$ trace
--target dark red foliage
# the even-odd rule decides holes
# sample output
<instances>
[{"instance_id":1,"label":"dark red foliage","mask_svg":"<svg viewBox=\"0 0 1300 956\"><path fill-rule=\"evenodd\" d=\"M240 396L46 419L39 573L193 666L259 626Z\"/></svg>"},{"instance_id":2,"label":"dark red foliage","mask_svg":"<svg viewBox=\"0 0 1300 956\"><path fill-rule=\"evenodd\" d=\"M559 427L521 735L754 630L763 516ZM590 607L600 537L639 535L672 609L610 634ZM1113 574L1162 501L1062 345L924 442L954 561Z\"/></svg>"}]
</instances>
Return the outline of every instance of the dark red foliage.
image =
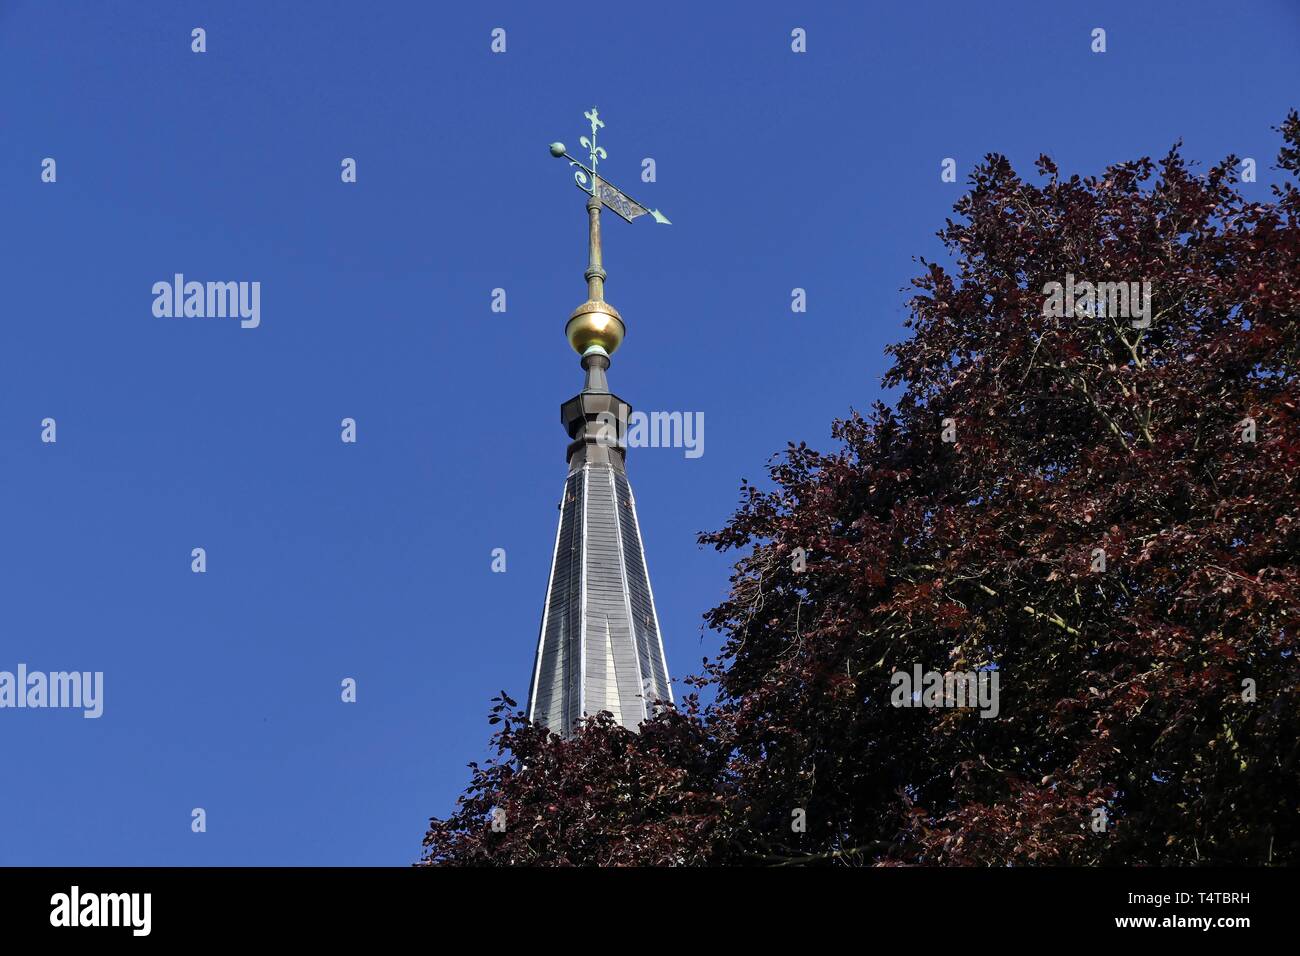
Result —
<instances>
[{"instance_id":1,"label":"dark red foliage","mask_svg":"<svg viewBox=\"0 0 1300 956\"><path fill-rule=\"evenodd\" d=\"M425 842L427 863L672 864L678 863L1087 864L1300 863L1300 500L1296 481L1300 463L1300 193L1290 181L1259 202L1263 187L1237 185L1234 156L1194 176L1175 147L1165 158L1116 164L1099 177L1062 179L1049 158L1038 160L1038 185L1021 180L1002 156L987 156L941 236L955 259L952 268L922 262L906 341L894 346L886 385L903 387L898 403L835 423L840 450L827 454L794 444L770 467L771 491L745 485L737 514L703 543L741 551L728 598L706 616L726 642L699 682L717 685L716 705L665 714L634 735L599 717L566 742L509 717L496 738L499 760L480 768L454 816L433 822ZM890 673L912 668L999 671L1000 714L890 706ZM1044 285L1070 273L1080 281L1152 281L1151 327L1103 316L1043 317ZM1300 174L1300 116L1284 122L1280 170ZM505 831L491 831L490 812L505 809ZM941 441L942 419L953 419L957 441ZM807 549L807 570L793 569L795 548ZM1090 826L1099 807L1108 814L1104 833ZM1246 418L1254 420L1255 442L1241 440ZM1094 571L1095 548L1105 550L1106 570ZM807 831L791 828L801 810Z\"/></svg>"},{"instance_id":2,"label":"dark red foliage","mask_svg":"<svg viewBox=\"0 0 1300 956\"><path fill-rule=\"evenodd\" d=\"M706 863L712 858L711 839L724 806L714 788L718 777L716 751L692 706L668 710L633 734L603 712L584 721L573 738L565 742L528 721L504 692L496 701L491 721L501 725L493 739L499 757L486 767L470 764L474 777L453 818L432 821L425 842L427 863L465 865L669 865Z\"/></svg>"}]
</instances>

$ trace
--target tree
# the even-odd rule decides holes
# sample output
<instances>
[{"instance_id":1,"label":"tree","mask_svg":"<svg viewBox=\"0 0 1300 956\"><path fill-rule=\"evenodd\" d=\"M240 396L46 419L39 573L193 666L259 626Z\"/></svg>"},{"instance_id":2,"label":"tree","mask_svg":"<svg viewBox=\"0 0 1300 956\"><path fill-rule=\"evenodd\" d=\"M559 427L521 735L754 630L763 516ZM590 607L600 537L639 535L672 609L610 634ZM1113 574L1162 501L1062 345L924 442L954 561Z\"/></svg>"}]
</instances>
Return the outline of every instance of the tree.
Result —
<instances>
[{"instance_id":1,"label":"tree","mask_svg":"<svg viewBox=\"0 0 1300 956\"><path fill-rule=\"evenodd\" d=\"M633 735L601 716L565 741L510 715L496 738L498 758L476 776L452 818L430 822L425 861L448 863L1277 864L1300 863L1300 605L1297 404L1300 400L1300 191L1289 181L1261 202L1239 191L1231 155L1199 176L1189 172L1177 145L1162 159L1118 163L1098 177L1062 177L1046 155L1037 160L1038 184L1022 180L1003 156L988 155L940 235L954 260L950 267L922 260L905 341L893 346L885 384L902 388L898 401L834 423L839 448L826 454L795 444L769 466L770 489L744 484L737 513L702 543L740 552L727 598L705 616L725 644L694 685L715 687L716 704L667 711ZM892 675L917 668L998 676L997 716L966 707L898 707ZM1284 120L1278 169L1300 176L1300 115ZM491 810L506 808L506 831L490 831Z\"/></svg>"},{"instance_id":2,"label":"tree","mask_svg":"<svg viewBox=\"0 0 1300 956\"><path fill-rule=\"evenodd\" d=\"M675 865L707 863L712 858L710 839L722 808L714 786L718 778L717 749L710 740L691 702L682 710L668 709L634 733L617 724L607 711L586 719L567 741L528 721L504 691L495 701L490 722L501 725L492 739L498 756L485 767L470 763L473 778L454 815L446 820L432 819L425 840L425 863L462 865Z\"/></svg>"}]
</instances>

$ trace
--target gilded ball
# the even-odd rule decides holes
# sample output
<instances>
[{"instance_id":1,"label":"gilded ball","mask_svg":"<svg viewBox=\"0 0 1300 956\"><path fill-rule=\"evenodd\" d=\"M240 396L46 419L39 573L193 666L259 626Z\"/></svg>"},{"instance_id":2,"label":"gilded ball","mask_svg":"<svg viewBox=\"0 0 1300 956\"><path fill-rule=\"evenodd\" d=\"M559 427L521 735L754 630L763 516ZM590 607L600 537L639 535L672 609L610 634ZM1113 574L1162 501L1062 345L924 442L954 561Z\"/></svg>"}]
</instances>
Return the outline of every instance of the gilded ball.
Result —
<instances>
[{"instance_id":1,"label":"gilded ball","mask_svg":"<svg viewBox=\"0 0 1300 956\"><path fill-rule=\"evenodd\" d=\"M593 345L601 346L611 356L622 342L626 332L624 324L616 309L604 302L588 301L575 310L566 325L566 336L574 350L580 355Z\"/></svg>"}]
</instances>

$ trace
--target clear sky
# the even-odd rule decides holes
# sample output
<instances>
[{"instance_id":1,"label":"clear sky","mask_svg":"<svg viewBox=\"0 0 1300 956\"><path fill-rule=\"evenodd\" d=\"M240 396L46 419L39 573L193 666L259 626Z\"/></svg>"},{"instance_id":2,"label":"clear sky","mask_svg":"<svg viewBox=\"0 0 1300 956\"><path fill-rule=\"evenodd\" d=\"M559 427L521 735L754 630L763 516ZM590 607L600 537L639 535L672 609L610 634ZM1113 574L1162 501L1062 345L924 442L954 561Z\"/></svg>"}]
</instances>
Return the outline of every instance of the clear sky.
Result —
<instances>
[{"instance_id":1,"label":"clear sky","mask_svg":"<svg viewBox=\"0 0 1300 956\"><path fill-rule=\"evenodd\" d=\"M999 150L1029 176L1038 152L1081 174L1185 140L1189 157L1255 156L1264 197L1278 140L1271 129L1300 98L1300 5L1290 2L733 3L543 4L196 2L114 3L1 0L0 30L0 669L103 671L104 714L95 720L70 710L0 710L0 864L406 864L418 858L427 816L449 811L487 745L489 699L502 688L525 703L566 462L557 406L582 384L562 324L584 297L584 197L545 146L558 138L576 150L586 108L600 106L609 178L672 219L671 227L605 216L607 294L630 328L610 371L611 386L637 408L705 413L705 455L633 448L629 461L671 673L692 673L719 645L700 618L725 593L728 561L695 545L695 533L724 523L740 485L790 440L828 446L830 421L881 396L882 346L901 337L907 286L978 157ZM178 272L193 280L261 282L260 321L154 317L152 286ZM943 158L956 159L959 183L940 182ZM359 682L355 705L339 700L344 677ZM1092 28L1107 30L1107 53L1090 52ZM191 53L192 28L206 28L207 53ZM341 183L342 158L356 159L358 182ZM491 549L506 548L507 573L491 572ZM357 443L340 441L342 418L357 420ZM207 810L207 833L190 832L194 807ZM793 288L807 289L807 313L791 312ZM42 419L57 421L57 443L41 442ZM193 548L206 548L207 572L191 572ZM43 158L57 160L57 182L41 182ZM794 28L807 30L807 53L791 52ZM655 159L657 182L640 182L643 158ZM491 312L492 289L506 289L506 313ZM506 30L506 53L489 49L496 27Z\"/></svg>"}]
</instances>

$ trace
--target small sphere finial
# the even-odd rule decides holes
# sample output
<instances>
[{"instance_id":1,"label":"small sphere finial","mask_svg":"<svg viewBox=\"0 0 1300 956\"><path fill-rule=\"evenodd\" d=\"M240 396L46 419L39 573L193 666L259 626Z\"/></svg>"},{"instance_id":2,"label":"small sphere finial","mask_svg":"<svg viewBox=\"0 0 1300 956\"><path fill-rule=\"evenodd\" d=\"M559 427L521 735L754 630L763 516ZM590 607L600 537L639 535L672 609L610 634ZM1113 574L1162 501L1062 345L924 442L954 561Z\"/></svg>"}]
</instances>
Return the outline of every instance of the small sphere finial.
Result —
<instances>
[{"instance_id":1,"label":"small sphere finial","mask_svg":"<svg viewBox=\"0 0 1300 956\"><path fill-rule=\"evenodd\" d=\"M549 147L550 154L556 158L563 158L567 150L565 146L562 142L553 142Z\"/></svg>"}]
</instances>

